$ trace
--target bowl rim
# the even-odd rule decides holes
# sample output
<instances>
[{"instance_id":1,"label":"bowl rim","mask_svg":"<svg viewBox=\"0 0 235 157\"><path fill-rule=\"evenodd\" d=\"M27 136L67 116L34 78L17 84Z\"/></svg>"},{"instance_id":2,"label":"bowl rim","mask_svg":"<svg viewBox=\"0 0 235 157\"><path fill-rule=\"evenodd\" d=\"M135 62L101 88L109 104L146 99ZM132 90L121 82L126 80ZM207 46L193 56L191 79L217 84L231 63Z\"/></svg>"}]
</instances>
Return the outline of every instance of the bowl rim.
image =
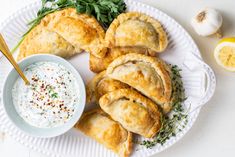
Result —
<instances>
[{"instance_id":1,"label":"bowl rim","mask_svg":"<svg viewBox=\"0 0 235 157\"><path fill-rule=\"evenodd\" d=\"M25 123L34 128L39 130L44 129L50 130L54 129L58 129L57 133L51 134L48 131L48 134L41 135L37 133L31 133L27 131L27 130L20 127L20 125L16 124L15 120L12 119L11 115L9 115L7 109L6 110L6 105L14 105L13 103L9 104L6 103L6 98L4 97L6 90L6 86L8 79L13 73L15 69L12 67L12 68L8 73L3 83L2 92L1 94L2 98L3 108L8 118L16 128L30 136L34 137L43 138L50 138L58 136L63 134L72 129L74 125L75 125L82 115L85 109L86 101L86 92L85 83L80 74L76 69L70 62L63 58L55 55L49 54L35 54L27 57L18 62L18 66L28 61L29 62L27 66L26 67L34 63L36 63L35 62L31 62L32 58L43 57L49 57L54 59L60 61L60 64L64 66L64 67L75 75L75 77L80 86L79 90L81 102L77 108L78 110L79 108L80 112L76 112L73 115L68 121L61 125L57 127L45 128L36 127L31 125L25 121ZM43 60L38 60L37 62L43 62ZM18 116L23 119L18 113L17 111ZM54 61L47 61L49 62L53 62L57 63ZM74 117L76 118L74 120L73 116ZM69 121L70 123L68 126ZM20 77L19 74L18 77Z\"/></svg>"}]
</instances>

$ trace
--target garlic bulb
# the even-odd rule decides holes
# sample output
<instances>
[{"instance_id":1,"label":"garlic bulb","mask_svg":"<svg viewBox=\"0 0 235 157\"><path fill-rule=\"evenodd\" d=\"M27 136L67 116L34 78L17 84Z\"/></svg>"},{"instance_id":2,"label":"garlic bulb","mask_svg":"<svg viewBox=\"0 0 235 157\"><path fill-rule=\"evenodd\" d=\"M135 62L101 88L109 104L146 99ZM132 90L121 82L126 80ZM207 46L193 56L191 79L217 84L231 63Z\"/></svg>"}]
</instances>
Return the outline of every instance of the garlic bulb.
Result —
<instances>
[{"instance_id":1,"label":"garlic bulb","mask_svg":"<svg viewBox=\"0 0 235 157\"><path fill-rule=\"evenodd\" d=\"M211 8L207 8L201 11L195 16L193 18L191 22L191 24L194 29L199 35L203 36L207 36L215 34L219 37L223 37L222 36L221 28L223 20L221 14L216 10Z\"/></svg>"}]
</instances>

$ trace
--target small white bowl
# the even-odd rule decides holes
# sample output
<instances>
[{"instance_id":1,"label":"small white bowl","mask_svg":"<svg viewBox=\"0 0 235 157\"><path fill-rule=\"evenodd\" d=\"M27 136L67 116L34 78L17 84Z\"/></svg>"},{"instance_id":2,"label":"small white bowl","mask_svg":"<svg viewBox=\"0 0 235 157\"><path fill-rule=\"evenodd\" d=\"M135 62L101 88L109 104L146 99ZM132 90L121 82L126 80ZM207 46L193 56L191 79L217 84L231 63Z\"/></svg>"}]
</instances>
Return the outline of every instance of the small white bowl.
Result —
<instances>
[{"instance_id":1,"label":"small white bowl","mask_svg":"<svg viewBox=\"0 0 235 157\"><path fill-rule=\"evenodd\" d=\"M20 66L22 70L34 63L43 61L54 62L62 65L66 68L71 72L72 72L75 77L77 80L79 87L80 88L76 90L79 90L80 96L79 102L76 106L74 115L66 123L62 125L57 127L47 128L38 128L30 125L26 122L21 117L17 112L14 106L12 99L12 89L14 84L19 76L15 69L12 69L8 75L5 81L3 89L3 99L4 107L5 111L9 118L17 128L18 128L29 135L37 137L45 138L54 137L62 134L66 132L74 126L81 116L84 110L85 106L86 95L84 82L83 81L79 73L78 72L69 62L62 58L57 56L45 54L41 54L39 55L35 55L28 57L20 62L19 65ZM78 91L73 91L76 92Z\"/></svg>"}]
</instances>

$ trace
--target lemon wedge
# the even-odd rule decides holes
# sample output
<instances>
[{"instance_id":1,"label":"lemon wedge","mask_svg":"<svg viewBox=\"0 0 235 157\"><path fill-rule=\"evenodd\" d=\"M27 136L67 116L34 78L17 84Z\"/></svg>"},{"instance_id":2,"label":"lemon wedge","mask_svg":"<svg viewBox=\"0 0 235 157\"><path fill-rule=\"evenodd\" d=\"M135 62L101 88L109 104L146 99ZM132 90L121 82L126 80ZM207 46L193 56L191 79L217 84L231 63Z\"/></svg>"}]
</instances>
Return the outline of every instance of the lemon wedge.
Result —
<instances>
[{"instance_id":1,"label":"lemon wedge","mask_svg":"<svg viewBox=\"0 0 235 157\"><path fill-rule=\"evenodd\" d=\"M214 56L216 60L217 63L221 66L227 70L231 71L235 71L235 37L231 37L229 38L225 38L221 40L220 41L217 45L214 51Z\"/></svg>"}]
</instances>

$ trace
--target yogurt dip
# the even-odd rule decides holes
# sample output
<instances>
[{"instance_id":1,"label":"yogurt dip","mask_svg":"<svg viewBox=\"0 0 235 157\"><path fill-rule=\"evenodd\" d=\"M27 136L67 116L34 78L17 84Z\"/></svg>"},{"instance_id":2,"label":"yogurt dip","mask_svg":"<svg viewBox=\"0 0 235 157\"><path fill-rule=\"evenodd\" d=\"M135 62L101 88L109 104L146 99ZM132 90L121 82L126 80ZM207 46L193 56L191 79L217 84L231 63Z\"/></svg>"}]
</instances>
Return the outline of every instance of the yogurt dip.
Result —
<instances>
[{"instance_id":1,"label":"yogurt dip","mask_svg":"<svg viewBox=\"0 0 235 157\"><path fill-rule=\"evenodd\" d=\"M45 128L50 128L59 126L67 122L73 115L75 111L75 105L79 105L79 90L78 92L79 87L78 83L74 75L63 66L53 62L37 62L25 68L24 73L30 82L30 85L25 85L24 81L20 78L17 79L13 87L12 92L13 103L19 115L29 124L36 127Z\"/></svg>"}]
</instances>

